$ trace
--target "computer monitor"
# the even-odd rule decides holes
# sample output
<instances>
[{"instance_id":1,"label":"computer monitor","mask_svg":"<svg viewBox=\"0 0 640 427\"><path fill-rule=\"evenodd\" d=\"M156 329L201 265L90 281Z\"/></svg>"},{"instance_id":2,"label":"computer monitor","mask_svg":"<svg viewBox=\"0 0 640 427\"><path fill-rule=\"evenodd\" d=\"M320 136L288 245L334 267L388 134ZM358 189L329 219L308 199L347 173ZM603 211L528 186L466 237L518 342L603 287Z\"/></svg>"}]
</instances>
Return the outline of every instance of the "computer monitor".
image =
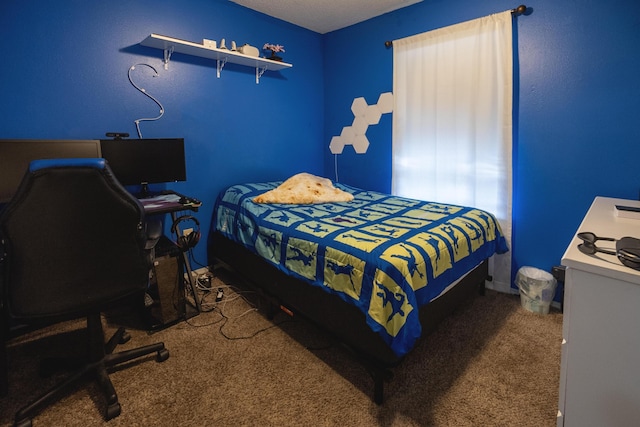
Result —
<instances>
[{"instance_id":1,"label":"computer monitor","mask_svg":"<svg viewBox=\"0 0 640 427\"><path fill-rule=\"evenodd\" d=\"M8 202L16 191L32 160L59 158L97 158L101 157L100 145L99 140L52 140L20 139L0 139L0 204Z\"/></svg>"},{"instance_id":2,"label":"computer monitor","mask_svg":"<svg viewBox=\"0 0 640 427\"><path fill-rule=\"evenodd\" d=\"M106 159L116 178L125 186L142 185L142 197L148 193L147 184L175 182L180 181L186 181L186 165L183 138L163 138L161 139L124 139L104 140L100 141L102 157Z\"/></svg>"}]
</instances>

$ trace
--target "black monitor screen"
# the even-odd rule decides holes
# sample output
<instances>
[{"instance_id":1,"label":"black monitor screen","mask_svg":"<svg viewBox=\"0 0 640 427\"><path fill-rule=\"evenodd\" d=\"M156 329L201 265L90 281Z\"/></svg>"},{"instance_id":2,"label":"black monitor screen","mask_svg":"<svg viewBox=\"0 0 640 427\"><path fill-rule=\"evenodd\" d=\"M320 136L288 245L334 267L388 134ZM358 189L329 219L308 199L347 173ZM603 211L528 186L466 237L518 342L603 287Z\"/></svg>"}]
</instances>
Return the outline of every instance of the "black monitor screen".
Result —
<instances>
[{"instance_id":1,"label":"black monitor screen","mask_svg":"<svg viewBox=\"0 0 640 427\"><path fill-rule=\"evenodd\" d=\"M184 138L165 138L163 139L101 140L101 147L102 157L106 159L116 178L124 185L134 185L186 181L186 171L184 147Z\"/></svg>"},{"instance_id":2,"label":"black monitor screen","mask_svg":"<svg viewBox=\"0 0 640 427\"><path fill-rule=\"evenodd\" d=\"M101 157L99 140L41 140L19 139L13 140L5 139L0 141L0 203L7 203L16 191L32 160L59 158L96 158Z\"/></svg>"}]
</instances>

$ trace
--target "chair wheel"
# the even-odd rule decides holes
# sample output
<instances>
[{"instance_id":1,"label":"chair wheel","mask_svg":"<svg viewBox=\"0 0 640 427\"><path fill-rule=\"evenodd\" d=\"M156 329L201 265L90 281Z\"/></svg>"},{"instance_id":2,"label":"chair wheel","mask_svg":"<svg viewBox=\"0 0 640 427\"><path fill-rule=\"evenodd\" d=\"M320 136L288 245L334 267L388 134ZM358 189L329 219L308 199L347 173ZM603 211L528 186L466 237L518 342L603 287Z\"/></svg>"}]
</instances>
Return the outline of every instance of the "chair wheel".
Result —
<instances>
[{"instance_id":1,"label":"chair wheel","mask_svg":"<svg viewBox=\"0 0 640 427\"><path fill-rule=\"evenodd\" d=\"M157 352L156 360L157 362L161 362L166 361L169 357L169 351L166 349L162 349Z\"/></svg>"},{"instance_id":2,"label":"chair wheel","mask_svg":"<svg viewBox=\"0 0 640 427\"><path fill-rule=\"evenodd\" d=\"M122 335L119 341L119 344L124 344L128 342L131 338L131 334L125 331Z\"/></svg>"},{"instance_id":3,"label":"chair wheel","mask_svg":"<svg viewBox=\"0 0 640 427\"><path fill-rule=\"evenodd\" d=\"M115 403L107 406L105 417L107 421L108 421L120 415L121 413L121 405L117 402Z\"/></svg>"},{"instance_id":4,"label":"chair wheel","mask_svg":"<svg viewBox=\"0 0 640 427\"><path fill-rule=\"evenodd\" d=\"M16 421L14 424L14 427L32 427L32 423L31 419L27 418L20 421Z\"/></svg>"}]
</instances>

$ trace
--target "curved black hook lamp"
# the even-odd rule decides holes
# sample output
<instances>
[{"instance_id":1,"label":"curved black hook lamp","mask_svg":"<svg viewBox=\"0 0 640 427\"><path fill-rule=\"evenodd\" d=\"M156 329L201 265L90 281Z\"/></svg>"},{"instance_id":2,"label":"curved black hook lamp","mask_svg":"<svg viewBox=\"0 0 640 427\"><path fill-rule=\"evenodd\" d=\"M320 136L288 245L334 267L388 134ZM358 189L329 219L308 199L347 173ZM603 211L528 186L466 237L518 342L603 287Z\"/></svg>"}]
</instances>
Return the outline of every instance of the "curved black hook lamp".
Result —
<instances>
[{"instance_id":1,"label":"curved black hook lamp","mask_svg":"<svg viewBox=\"0 0 640 427\"><path fill-rule=\"evenodd\" d=\"M140 122L145 121L154 121L160 119L164 113L164 109L161 103L154 97L148 93L145 89L140 87L133 81L132 76L132 71L136 69L137 66L145 66L149 68L154 72L153 77L157 77L158 73L156 69L151 65L144 63L142 63L131 66L128 71L128 78L130 82L136 89L156 103L160 109L158 117L152 118L141 118L134 121L137 131L139 139L143 137L140 128Z\"/></svg>"}]
</instances>

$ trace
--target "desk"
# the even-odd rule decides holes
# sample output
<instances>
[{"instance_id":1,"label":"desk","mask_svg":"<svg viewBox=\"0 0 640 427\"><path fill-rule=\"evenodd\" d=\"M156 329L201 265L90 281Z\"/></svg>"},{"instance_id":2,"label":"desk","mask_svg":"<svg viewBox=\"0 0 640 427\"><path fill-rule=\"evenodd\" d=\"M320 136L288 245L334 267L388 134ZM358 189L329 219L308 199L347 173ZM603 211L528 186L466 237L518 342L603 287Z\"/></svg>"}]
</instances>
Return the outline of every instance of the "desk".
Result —
<instances>
[{"instance_id":1,"label":"desk","mask_svg":"<svg viewBox=\"0 0 640 427\"><path fill-rule=\"evenodd\" d=\"M203 204L198 200L194 199L172 191L167 191L155 196L146 198L138 199L143 206L146 214L158 214L175 213L181 211L190 210L195 212Z\"/></svg>"},{"instance_id":2,"label":"desk","mask_svg":"<svg viewBox=\"0 0 640 427\"><path fill-rule=\"evenodd\" d=\"M138 199L144 207L145 214L150 215L170 214L174 223L178 218L177 213L183 211L191 211L196 212L202 204L199 200L171 191L166 191L153 197ZM201 312L201 305L196 293L191 266L188 258L187 251L182 251L182 261L188 276L188 283L194 299L197 310ZM177 236L181 236L181 230L176 226L175 231Z\"/></svg>"}]
</instances>

